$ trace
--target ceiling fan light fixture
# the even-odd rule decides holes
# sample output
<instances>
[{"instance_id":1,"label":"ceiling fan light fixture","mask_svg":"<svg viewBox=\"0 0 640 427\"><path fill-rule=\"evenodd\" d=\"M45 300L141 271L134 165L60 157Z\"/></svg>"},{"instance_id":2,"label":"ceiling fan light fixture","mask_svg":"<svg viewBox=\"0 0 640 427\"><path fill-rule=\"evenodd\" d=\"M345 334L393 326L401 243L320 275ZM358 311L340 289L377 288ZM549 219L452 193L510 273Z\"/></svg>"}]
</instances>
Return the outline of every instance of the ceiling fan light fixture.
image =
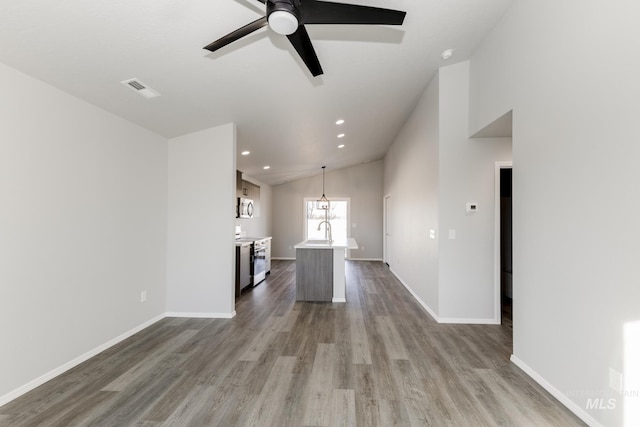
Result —
<instances>
[{"instance_id":1,"label":"ceiling fan light fixture","mask_svg":"<svg viewBox=\"0 0 640 427\"><path fill-rule=\"evenodd\" d=\"M315 0L257 0L265 6L266 14L252 22L237 29L204 47L204 49L214 52L268 25L276 34L285 35L313 77L322 75L323 71L313 45L305 27L308 24L337 24L366 25L402 25L407 12L402 11L333 1Z\"/></svg>"},{"instance_id":2,"label":"ceiling fan light fixture","mask_svg":"<svg viewBox=\"0 0 640 427\"><path fill-rule=\"evenodd\" d=\"M287 11L278 10L271 13L268 18L268 23L272 30L279 34L284 35L288 35L292 34L298 29L299 23L297 17L293 14Z\"/></svg>"}]
</instances>

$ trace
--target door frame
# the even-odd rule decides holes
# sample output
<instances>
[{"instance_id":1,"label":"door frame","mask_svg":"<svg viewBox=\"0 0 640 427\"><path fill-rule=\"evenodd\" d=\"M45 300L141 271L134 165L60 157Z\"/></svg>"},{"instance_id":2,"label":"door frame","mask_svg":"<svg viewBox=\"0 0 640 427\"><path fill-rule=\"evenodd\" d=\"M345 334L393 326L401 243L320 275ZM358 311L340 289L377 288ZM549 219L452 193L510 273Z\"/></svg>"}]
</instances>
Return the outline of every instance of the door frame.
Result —
<instances>
[{"instance_id":1,"label":"door frame","mask_svg":"<svg viewBox=\"0 0 640 427\"><path fill-rule=\"evenodd\" d=\"M383 262L389 266L389 251L388 247L389 243L388 234L388 224L389 216L388 212L389 206L389 202L391 195L389 194L384 196L383 201Z\"/></svg>"},{"instance_id":2,"label":"door frame","mask_svg":"<svg viewBox=\"0 0 640 427\"><path fill-rule=\"evenodd\" d=\"M497 161L495 164L495 185L494 215L495 219L494 226L494 310L494 320L496 324L501 324L502 320L501 279L501 197L500 186L501 182L500 173L502 169L513 169L513 161Z\"/></svg>"}]
</instances>

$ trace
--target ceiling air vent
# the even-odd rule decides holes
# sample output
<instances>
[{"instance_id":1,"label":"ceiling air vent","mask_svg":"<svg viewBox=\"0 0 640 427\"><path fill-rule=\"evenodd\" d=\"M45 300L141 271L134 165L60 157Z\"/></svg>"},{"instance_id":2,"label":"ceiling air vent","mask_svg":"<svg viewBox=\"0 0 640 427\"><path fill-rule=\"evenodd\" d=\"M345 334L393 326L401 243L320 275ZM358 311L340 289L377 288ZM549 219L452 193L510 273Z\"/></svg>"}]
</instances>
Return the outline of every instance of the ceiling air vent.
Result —
<instances>
[{"instance_id":1,"label":"ceiling air vent","mask_svg":"<svg viewBox=\"0 0 640 427\"><path fill-rule=\"evenodd\" d=\"M160 96L160 94L154 90L150 88L145 84L139 80L135 78L127 80L120 82L124 85L128 87L142 96L148 99L153 98Z\"/></svg>"}]
</instances>

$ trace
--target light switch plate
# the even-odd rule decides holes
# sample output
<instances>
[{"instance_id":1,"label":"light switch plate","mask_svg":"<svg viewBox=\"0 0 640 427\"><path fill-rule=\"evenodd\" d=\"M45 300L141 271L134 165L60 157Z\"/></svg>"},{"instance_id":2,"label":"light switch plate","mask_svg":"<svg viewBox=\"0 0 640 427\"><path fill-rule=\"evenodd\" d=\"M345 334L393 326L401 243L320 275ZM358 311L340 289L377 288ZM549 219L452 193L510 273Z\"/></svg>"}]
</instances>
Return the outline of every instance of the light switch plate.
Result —
<instances>
[{"instance_id":1,"label":"light switch plate","mask_svg":"<svg viewBox=\"0 0 640 427\"><path fill-rule=\"evenodd\" d=\"M612 368L610 368L609 371L609 384L610 388L619 393L622 394L623 390L623 380L622 373L619 372Z\"/></svg>"}]
</instances>

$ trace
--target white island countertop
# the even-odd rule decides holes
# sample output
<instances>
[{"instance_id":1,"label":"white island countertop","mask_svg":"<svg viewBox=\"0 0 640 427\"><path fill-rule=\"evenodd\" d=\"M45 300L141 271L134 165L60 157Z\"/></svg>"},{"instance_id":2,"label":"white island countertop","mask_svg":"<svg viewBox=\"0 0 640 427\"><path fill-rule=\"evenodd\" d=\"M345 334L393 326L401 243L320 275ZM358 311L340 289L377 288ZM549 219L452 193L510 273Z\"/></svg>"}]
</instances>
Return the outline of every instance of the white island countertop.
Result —
<instances>
[{"instance_id":1,"label":"white island countertop","mask_svg":"<svg viewBox=\"0 0 640 427\"><path fill-rule=\"evenodd\" d=\"M348 238L346 239L337 239L331 242L327 240L306 240L295 245L294 248L297 249L358 249L357 241L353 238Z\"/></svg>"}]
</instances>

